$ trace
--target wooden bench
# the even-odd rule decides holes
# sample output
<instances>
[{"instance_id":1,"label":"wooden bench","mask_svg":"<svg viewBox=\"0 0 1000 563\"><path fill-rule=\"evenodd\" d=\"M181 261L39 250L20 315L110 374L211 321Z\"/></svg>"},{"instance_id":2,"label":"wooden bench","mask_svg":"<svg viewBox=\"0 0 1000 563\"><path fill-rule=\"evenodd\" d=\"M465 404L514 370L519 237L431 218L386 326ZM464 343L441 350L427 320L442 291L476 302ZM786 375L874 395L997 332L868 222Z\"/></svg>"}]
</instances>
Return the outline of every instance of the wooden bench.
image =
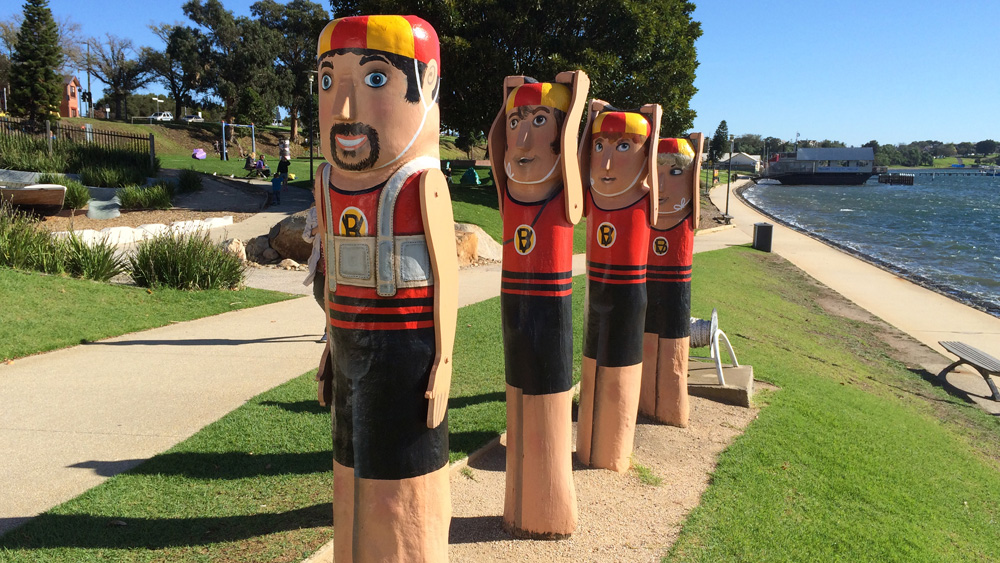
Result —
<instances>
[{"instance_id":1,"label":"wooden bench","mask_svg":"<svg viewBox=\"0 0 1000 563\"><path fill-rule=\"evenodd\" d=\"M975 369L984 377L992 392L993 399L1000 402L1000 392L990 375L1000 375L1000 361L976 348L958 341L939 341L939 344L949 352L959 357L959 360L946 367L937 377L944 379L945 374L962 364L967 364Z\"/></svg>"}]
</instances>

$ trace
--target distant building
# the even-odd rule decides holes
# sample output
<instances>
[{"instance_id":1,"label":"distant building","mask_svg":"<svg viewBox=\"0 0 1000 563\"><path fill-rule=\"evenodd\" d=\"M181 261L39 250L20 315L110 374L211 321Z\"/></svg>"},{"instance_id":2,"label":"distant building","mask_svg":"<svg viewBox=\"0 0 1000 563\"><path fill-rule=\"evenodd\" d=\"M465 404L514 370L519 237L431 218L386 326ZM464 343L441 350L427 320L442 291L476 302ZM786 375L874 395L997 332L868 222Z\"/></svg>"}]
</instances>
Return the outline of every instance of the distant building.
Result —
<instances>
[{"instance_id":1,"label":"distant building","mask_svg":"<svg viewBox=\"0 0 1000 563\"><path fill-rule=\"evenodd\" d=\"M68 75L64 77L63 98L60 104L60 108L59 113L61 117L80 117L79 109L80 105L80 82L76 77Z\"/></svg>"},{"instance_id":2,"label":"distant building","mask_svg":"<svg viewBox=\"0 0 1000 563\"><path fill-rule=\"evenodd\" d=\"M752 155L742 152L737 152L732 155L732 167L736 170L754 172L759 172L761 168L761 157L757 155ZM729 152L721 155L717 164L719 168L725 168L729 166L730 156Z\"/></svg>"}]
</instances>

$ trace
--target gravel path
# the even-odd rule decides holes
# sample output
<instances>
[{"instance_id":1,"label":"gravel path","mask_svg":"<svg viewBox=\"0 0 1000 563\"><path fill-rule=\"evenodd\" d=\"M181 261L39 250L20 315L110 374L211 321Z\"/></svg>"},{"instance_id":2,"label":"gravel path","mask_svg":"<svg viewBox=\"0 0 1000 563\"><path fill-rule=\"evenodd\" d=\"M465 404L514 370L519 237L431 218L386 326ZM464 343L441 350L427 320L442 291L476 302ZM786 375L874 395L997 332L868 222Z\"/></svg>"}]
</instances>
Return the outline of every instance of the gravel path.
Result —
<instances>
[{"instance_id":1,"label":"gravel path","mask_svg":"<svg viewBox=\"0 0 1000 563\"><path fill-rule=\"evenodd\" d=\"M635 439L634 463L644 465L663 481L657 486L643 484L634 472L619 475L610 471L589 469L576 464L573 473L578 497L579 519L577 532L569 539L558 541L513 540L501 529L505 476L505 448L500 444L471 463L469 471L453 471L451 480L453 511L450 539L450 561L455 562L507 561L512 562L641 562L658 561L677 537L683 520L699 502L720 453L756 416L757 410L726 405L691 396L691 427L684 429L654 424L640 418Z\"/></svg>"}]
</instances>

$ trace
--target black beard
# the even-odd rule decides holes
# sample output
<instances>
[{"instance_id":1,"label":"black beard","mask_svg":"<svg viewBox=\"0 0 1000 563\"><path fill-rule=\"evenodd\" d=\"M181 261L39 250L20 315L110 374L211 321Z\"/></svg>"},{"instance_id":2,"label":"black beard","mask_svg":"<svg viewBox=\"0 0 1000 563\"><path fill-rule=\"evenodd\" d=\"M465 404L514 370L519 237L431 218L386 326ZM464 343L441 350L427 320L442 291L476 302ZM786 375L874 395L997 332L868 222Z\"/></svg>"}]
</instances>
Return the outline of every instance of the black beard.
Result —
<instances>
[{"instance_id":1,"label":"black beard","mask_svg":"<svg viewBox=\"0 0 1000 563\"><path fill-rule=\"evenodd\" d=\"M343 123L332 125L330 132L330 143L333 150L331 155L334 162L340 169L351 171L362 171L372 168L380 156L380 150L378 134L375 129L363 123L356 122L354 123ZM347 163L340 158L340 152L349 157L356 157L356 151L349 151L339 148L336 142L337 135L365 135L371 152L368 157L356 163Z\"/></svg>"}]
</instances>

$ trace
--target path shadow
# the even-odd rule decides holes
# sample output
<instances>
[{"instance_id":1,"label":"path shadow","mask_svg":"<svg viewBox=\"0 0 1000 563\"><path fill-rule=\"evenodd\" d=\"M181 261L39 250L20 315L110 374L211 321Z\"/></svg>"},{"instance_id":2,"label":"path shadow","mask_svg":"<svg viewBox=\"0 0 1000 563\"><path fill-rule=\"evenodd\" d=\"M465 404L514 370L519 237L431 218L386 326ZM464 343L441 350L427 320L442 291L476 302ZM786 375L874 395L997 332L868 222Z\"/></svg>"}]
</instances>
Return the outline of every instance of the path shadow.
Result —
<instances>
[{"instance_id":1,"label":"path shadow","mask_svg":"<svg viewBox=\"0 0 1000 563\"><path fill-rule=\"evenodd\" d=\"M449 533L449 544L456 544L477 543L510 540L510 536L502 530L502 518L499 514L489 516L459 517L452 517Z\"/></svg>"},{"instance_id":2,"label":"path shadow","mask_svg":"<svg viewBox=\"0 0 1000 563\"><path fill-rule=\"evenodd\" d=\"M99 475L110 477L127 471L132 475L182 476L195 479L218 480L230 480L281 475L300 475L329 472L332 455L332 450L314 452L271 454L251 454L244 452L201 453L193 452L162 453L148 460L85 461L69 466L73 468L92 469Z\"/></svg>"},{"instance_id":3,"label":"path shadow","mask_svg":"<svg viewBox=\"0 0 1000 563\"><path fill-rule=\"evenodd\" d=\"M0 537L0 550L34 550L64 548L109 549L160 549L173 547L215 544L242 540L292 530L330 526L330 503L324 503L279 513L216 517L175 518L130 518L111 515L71 514L43 514Z\"/></svg>"},{"instance_id":4,"label":"path shadow","mask_svg":"<svg viewBox=\"0 0 1000 563\"><path fill-rule=\"evenodd\" d=\"M463 431L461 432L451 432L449 435L449 450L454 451L466 452L470 453L476 451L495 438L500 434L495 431Z\"/></svg>"},{"instance_id":5,"label":"path shadow","mask_svg":"<svg viewBox=\"0 0 1000 563\"><path fill-rule=\"evenodd\" d=\"M94 474L105 477L111 477L130 470L138 466L148 460L144 459L129 459L127 460L105 461L95 460L82 462L66 466L69 468L88 469L92 469Z\"/></svg>"},{"instance_id":6,"label":"path shadow","mask_svg":"<svg viewBox=\"0 0 1000 563\"><path fill-rule=\"evenodd\" d=\"M298 401L292 402L262 401L260 404L264 406L274 406L289 412L303 414L309 414L330 415L330 407L324 407L320 405L316 399L312 400Z\"/></svg>"},{"instance_id":7,"label":"path shadow","mask_svg":"<svg viewBox=\"0 0 1000 563\"><path fill-rule=\"evenodd\" d=\"M470 468L477 470L495 472L502 472L506 471L506 447L502 444L498 443L482 455L478 456L468 464Z\"/></svg>"},{"instance_id":8,"label":"path shadow","mask_svg":"<svg viewBox=\"0 0 1000 563\"><path fill-rule=\"evenodd\" d=\"M492 402L506 402L506 393L503 391L492 392L454 398L449 398L449 409L456 409L478 404Z\"/></svg>"},{"instance_id":9,"label":"path shadow","mask_svg":"<svg viewBox=\"0 0 1000 563\"><path fill-rule=\"evenodd\" d=\"M221 338L215 339L141 340L115 341L84 341L80 344L89 345L116 346L237 346L250 344L271 343L306 342L317 343L316 335L288 335L290 336L271 337L252 339L225 339Z\"/></svg>"}]
</instances>

